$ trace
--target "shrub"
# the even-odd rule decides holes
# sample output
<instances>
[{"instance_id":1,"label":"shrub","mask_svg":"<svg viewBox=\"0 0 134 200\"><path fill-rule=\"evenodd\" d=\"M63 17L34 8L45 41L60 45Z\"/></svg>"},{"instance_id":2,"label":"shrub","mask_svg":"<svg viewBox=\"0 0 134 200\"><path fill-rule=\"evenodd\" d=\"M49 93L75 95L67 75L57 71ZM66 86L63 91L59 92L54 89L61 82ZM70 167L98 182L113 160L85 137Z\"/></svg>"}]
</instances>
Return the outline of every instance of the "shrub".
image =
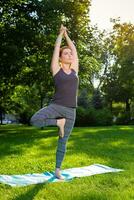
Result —
<instances>
[{"instance_id":1,"label":"shrub","mask_svg":"<svg viewBox=\"0 0 134 200\"><path fill-rule=\"evenodd\" d=\"M85 109L83 107L79 106L76 111L76 118L75 125L78 126L89 126L106 125L111 125L113 124L112 120L113 122L113 117L111 111L106 108L101 109L97 109L97 110L92 107Z\"/></svg>"},{"instance_id":2,"label":"shrub","mask_svg":"<svg viewBox=\"0 0 134 200\"><path fill-rule=\"evenodd\" d=\"M122 124L126 125L130 123L131 125L130 120L130 116L128 112L120 112L117 117L116 122L117 125L124 125Z\"/></svg>"},{"instance_id":3,"label":"shrub","mask_svg":"<svg viewBox=\"0 0 134 200\"><path fill-rule=\"evenodd\" d=\"M105 125L103 126L108 125L112 125L113 123L113 117L111 111L106 108L102 108L104 109L95 110L95 125Z\"/></svg>"},{"instance_id":4,"label":"shrub","mask_svg":"<svg viewBox=\"0 0 134 200\"><path fill-rule=\"evenodd\" d=\"M79 106L76 111L76 118L75 125L78 126L86 126L88 123L88 115L86 109L80 106Z\"/></svg>"}]
</instances>

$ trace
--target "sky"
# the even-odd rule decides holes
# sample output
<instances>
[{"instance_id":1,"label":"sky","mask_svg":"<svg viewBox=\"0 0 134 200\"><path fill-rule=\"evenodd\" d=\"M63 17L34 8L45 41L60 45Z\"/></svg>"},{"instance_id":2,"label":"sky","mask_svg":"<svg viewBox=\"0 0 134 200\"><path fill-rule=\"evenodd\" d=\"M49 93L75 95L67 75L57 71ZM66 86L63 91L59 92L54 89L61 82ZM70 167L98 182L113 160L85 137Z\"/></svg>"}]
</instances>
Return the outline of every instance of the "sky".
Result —
<instances>
[{"instance_id":1,"label":"sky","mask_svg":"<svg viewBox=\"0 0 134 200\"><path fill-rule=\"evenodd\" d=\"M134 0L92 0L92 1L90 9L90 14L91 24L97 24L99 28L99 29L103 30L102 29L110 30L112 27L112 23L110 23L110 18L116 18L120 17L121 18L121 22L130 22L134 24Z\"/></svg>"}]
</instances>

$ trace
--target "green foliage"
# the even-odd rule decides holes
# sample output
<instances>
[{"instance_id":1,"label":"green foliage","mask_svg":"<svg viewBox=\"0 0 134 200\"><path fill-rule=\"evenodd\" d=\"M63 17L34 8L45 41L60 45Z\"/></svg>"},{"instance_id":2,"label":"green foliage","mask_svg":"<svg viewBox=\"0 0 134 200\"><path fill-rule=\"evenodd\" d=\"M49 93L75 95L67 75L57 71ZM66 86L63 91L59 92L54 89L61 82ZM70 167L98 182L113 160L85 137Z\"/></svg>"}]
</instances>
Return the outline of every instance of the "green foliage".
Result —
<instances>
[{"instance_id":1,"label":"green foliage","mask_svg":"<svg viewBox=\"0 0 134 200\"><path fill-rule=\"evenodd\" d=\"M58 1L35 0L33 1L27 0L9 1L0 1L0 40L1 44L0 49L0 69L0 114L2 117L2 112L6 112L11 111L21 116L27 121L33 112L39 108L43 107L53 95L54 89L52 75L50 71L50 63L55 41L58 33L59 28L62 22L69 30L69 35L74 42L78 50L80 65L79 77L80 79L80 87L79 106L86 108L91 107L91 97L93 94L93 107L102 109L103 106L99 94L94 96L94 78L98 78L100 83L97 89L101 92L103 101L105 99L105 106L112 110L112 102L122 102L126 104L126 112L130 112L128 115L130 119L133 115L132 106L134 95L134 82L133 78L134 74L134 53L134 25L126 23L122 24L118 21L114 21L113 31L109 34L99 31L97 27L91 27L89 14L91 0L78 1L80 0ZM18 98L16 95L16 88L21 86L23 88L21 92L17 91ZM89 114L84 114L85 118L83 124L88 124L86 119ZM84 92L83 88L87 88L87 92ZM91 121L97 124L94 120L95 116ZM90 116L93 116L94 111L92 111ZM108 124L105 120L101 123ZM64 40L62 44L66 44ZM33 109L30 111L31 106ZM32 101L34 101L34 107ZM99 119L99 113L97 116Z\"/></svg>"},{"instance_id":2,"label":"green foliage","mask_svg":"<svg viewBox=\"0 0 134 200\"><path fill-rule=\"evenodd\" d=\"M93 109L88 109L90 108L86 109L82 107L80 106L79 106L76 111L76 118L75 125L78 126L88 126L93 125L95 124L95 120L94 116Z\"/></svg>"},{"instance_id":3,"label":"green foliage","mask_svg":"<svg viewBox=\"0 0 134 200\"><path fill-rule=\"evenodd\" d=\"M11 98L12 100L12 105L13 105L12 109L12 113L14 113L20 122L26 124L26 123L29 124L29 121L34 112L38 110L39 108L40 103L39 100L41 99L39 99L37 91L35 87L29 88L31 87L25 86L17 85L14 91L14 93Z\"/></svg>"},{"instance_id":4,"label":"green foliage","mask_svg":"<svg viewBox=\"0 0 134 200\"><path fill-rule=\"evenodd\" d=\"M112 64L107 65L107 69L105 75L103 79L104 80L101 89L103 92L108 106L109 103L112 111L112 103L115 102L121 102L126 104L125 108L123 112L126 112L128 117L127 121L130 121L132 114L131 109L131 105L133 101L134 93L134 81L133 77L134 73L134 62L133 64L134 56L134 28L133 24L128 23L124 23L122 24L117 20L113 20L114 24L113 26L113 30L110 35L109 38L112 48L108 55L110 54L113 59L111 61ZM126 117L124 115L124 123L126 123L125 120Z\"/></svg>"},{"instance_id":5,"label":"green foliage","mask_svg":"<svg viewBox=\"0 0 134 200\"><path fill-rule=\"evenodd\" d=\"M84 88L79 91L78 100L78 106L82 106L84 108L88 108L89 107L91 103L90 102L90 95L88 94L92 93L86 88Z\"/></svg>"},{"instance_id":6,"label":"green foliage","mask_svg":"<svg viewBox=\"0 0 134 200\"><path fill-rule=\"evenodd\" d=\"M97 110L92 107L89 107L86 109L80 106L77 108L77 112L75 125L78 126L99 126L99 125L103 126L108 125L112 125L113 123L113 117L111 111L108 110L110 109L105 108L101 109L97 109Z\"/></svg>"},{"instance_id":7,"label":"green foliage","mask_svg":"<svg viewBox=\"0 0 134 200\"><path fill-rule=\"evenodd\" d=\"M134 25L125 23L124 24L116 23L114 25L115 36L114 37L114 53L115 53L117 57L116 66L117 71L116 72L118 79L118 81L120 88L121 93L120 98L121 100L121 97L124 102L126 101L134 96L134 89L133 91L134 81L133 79L134 75L134 62L133 64L134 57L134 53L133 55L134 49Z\"/></svg>"},{"instance_id":8,"label":"green foliage","mask_svg":"<svg viewBox=\"0 0 134 200\"><path fill-rule=\"evenodd\" d=\"M104 126L102 125L106 126L114 124L113 123L113 116L109 109L105 108L97 110L95 110L95 125L100 126Z\"/></svg>"},{"instance_id":9,"label":"green foliage","mask_svg":"<svg viewBox=\"0 0 134 200\"><path fill-rule=\"evenodd\" d=\"M102 35L96 27L91 27L90 25L87 29L88 31L80 41L78 41L78 49L80 61L80 69L79 73L80 77L80 88L84 88L87 87L92 90L94 89L94 78L99 76L99 73L102 67L101 55L102 47Z\"/></svg>"},{"instance_id":10,"label":"green foliage","mask_svg":"<svg viewBox=\"0 0 134 200\"><path fill-rule=\"evenodd\" d=\"M123 112L125 111L121 112L120 112L117 117L115 124L120 125L125 124L126 125L130 124L134 124L134 121L130 119L129 112L125 112L127 111Z\"/></svg>"},{"instance_id":11,"label":"green foliage","mask_svg":"<svg viewBox=\"0 0 134 200\"><path fill-rule=\"evenodd\" d=\"M95 90L94 91L92 99L92 104L95 109L99 109L103 108L103 101L100 91L97 89Z\"/></svg>"},{"instance_id":12,"label":"green foliage","mask_svg":"<svg viewBox=\"0 0 134 200\"><path fill-rule=\"evenodd\" d=\"M121 102L115 103L114 101L113 103L112 107L113 106L112 112L115 116L119 116L117 115L121 112L124 112L125 108L125 104Z\"/></svg>"},{"instance_id":13,"label":"green foliage","mask_svg":"<svg viewBox=\"0 0 134 200\"><path fill-rule=\"evenodd\" d=\"M86 36L88 32L89 14L88 16L90 1L86 0L83 2L77 1L44 1L40 1L36 0L32 1L26 0L10 1L1 1L0 4L0 40L1 44L0 49L0 60L1 64L0 79L0 86L1 90L0 103L2 104L0 112L2 112L4 107L5 112L12 109L7 105L7 96L4 91L9 91L7 87L7 82L11 82L12 88L8 99L13 110L14 105L11 105L14 102L10 100L10 96L13 95L13 89L20 85L27 87L35 87L35 94L38 93L39 101L36 101L39 103L39 107L42 107L44 99L46 99L48 94L52 95L54 88L52 77L50 70L50 63L55 41L58 33L59 28L62 23L68 27L70 36L75 42L78 49L80 39L84 41ZM26 109L22 105L18 103L15 112L19 106L26 113L30 109ZM25 93L23 98L21 94L22 102L25 98ZM3 83L7 88L2 87ZM21 114L22 112L18 110Z\"/></svg>"}]
</instances>

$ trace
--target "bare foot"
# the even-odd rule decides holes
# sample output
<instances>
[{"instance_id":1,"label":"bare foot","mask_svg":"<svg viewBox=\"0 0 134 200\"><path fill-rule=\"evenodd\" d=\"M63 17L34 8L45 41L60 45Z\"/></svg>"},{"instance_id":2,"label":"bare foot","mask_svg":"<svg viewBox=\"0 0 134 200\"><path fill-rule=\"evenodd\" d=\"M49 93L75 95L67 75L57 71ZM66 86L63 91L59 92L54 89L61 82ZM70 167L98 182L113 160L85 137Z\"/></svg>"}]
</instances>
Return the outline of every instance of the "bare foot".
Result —
<instances>
[{"instance_id":1,"label":"bare foot","mask_svg":"<svg viewBox=\"0 0 134 200\"><path fill-rule=\"evenodd\" d=\"M65 177L61 176L60 169L58 168L56 168L55 172L55 176L57 179L64 180L64 178Z\"/></svg>"},{"instance_id":2,"label":"bare foot","mask_svg":"<svg viewBox=\"0 0 134 200\"><path fill-rule=\"evenodd\" d=\"M66 120L65 118L61 118L63 119L58 119L57 121L57 125L59 128L59 136L63 138L64 136L64 127Z\"/></svg>"}]
</instances>

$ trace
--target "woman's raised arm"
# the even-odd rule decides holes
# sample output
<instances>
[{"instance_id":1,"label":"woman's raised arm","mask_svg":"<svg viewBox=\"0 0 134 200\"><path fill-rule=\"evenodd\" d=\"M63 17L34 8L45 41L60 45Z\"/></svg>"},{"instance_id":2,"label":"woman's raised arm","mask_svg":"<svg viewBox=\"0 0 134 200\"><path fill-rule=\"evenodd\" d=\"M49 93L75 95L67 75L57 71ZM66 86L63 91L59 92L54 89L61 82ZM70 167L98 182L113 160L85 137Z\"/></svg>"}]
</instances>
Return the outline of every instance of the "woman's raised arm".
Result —
<instances>
[{"instance_id":1,"label":"woman's raised arm","mask_svg":"<svg viewBox=\"0 0 134 200\"><path fill-rule=\"evenodd\" d=\"M72 51L73 61L71 65L71 69L72 67L76 72L77 74L79 70L79 63L77 51L75 46L71 39L69 37L66 30L64 31L64 35L66 39L66 41L68 45Z\"/></svg>"},{"instance_id":2,"label":"woman's raised arm","mask_svg":"<svg viewBox=\"0 0 134 200\"><path fill-rule=\"evenodd\" d=\"M56 73L59 69L60 68L59 63L59 57L60 47L64 31L64 29L63 25L61 25L60 32L56 40L54 49L52 58L51 63L51 70L53 75L56 74Z\"/></svg>"}]
</instances>

